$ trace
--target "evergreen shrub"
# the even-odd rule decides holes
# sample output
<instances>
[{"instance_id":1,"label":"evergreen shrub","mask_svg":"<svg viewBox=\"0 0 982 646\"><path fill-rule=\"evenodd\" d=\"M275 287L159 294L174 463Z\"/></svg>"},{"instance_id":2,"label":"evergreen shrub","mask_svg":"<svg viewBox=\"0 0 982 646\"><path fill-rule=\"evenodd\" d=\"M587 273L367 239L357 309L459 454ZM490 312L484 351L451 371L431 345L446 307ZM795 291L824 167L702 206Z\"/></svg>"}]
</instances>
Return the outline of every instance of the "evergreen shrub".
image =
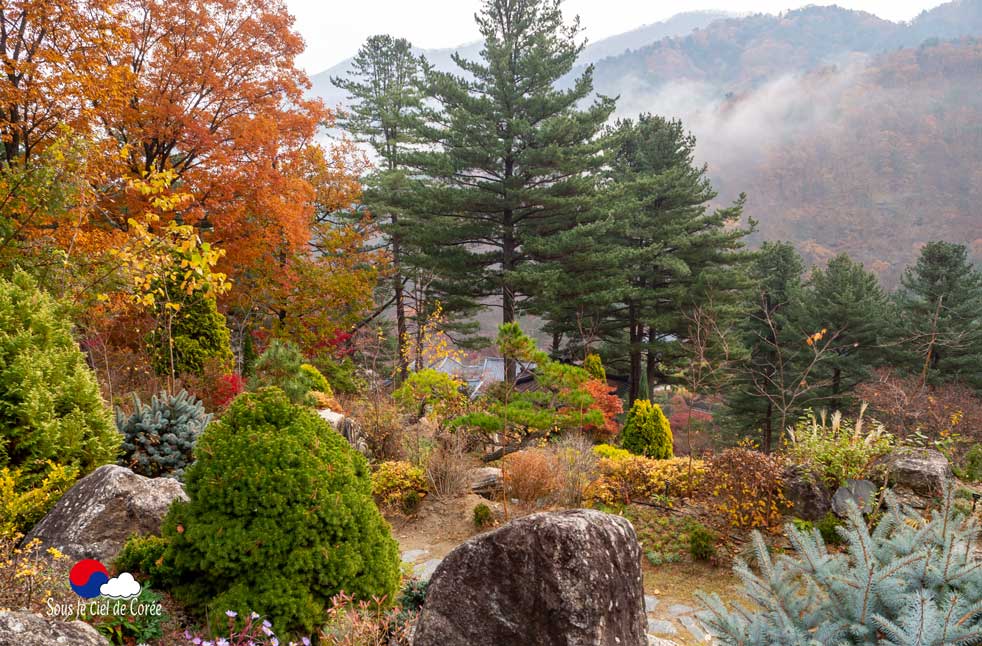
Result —
<instances>
[{"instance_id":1,"label":"evergreen shrub","mask_svg":"<svg viewBox=\"0 0 982 646\"><path fill-rule=\"evenodd\" d=\"M17 472L18 492L24 492L40 485L50 470L50 463L77 470L82 477L102 464L115 462L121 439L114 427L111 413L103 402L96 379L72 334L72 324L65 307L39 288L26 273L18 271L11 280L0 279L0 469L5 467Z\"/></svg>"},{"instance_id":2,"label":"evergreen shrub","mask_svg":"<svg viewBox=\"0 0 982 646\"><path fill-rule=\"evenodd\" d=\"M647 400L636 400L629 411L627 420L622 432L621 443L623 448L635 454L657 459L669 459L673 457L673 438L669 423L660 406Z\"/></svg>"},{"instance_id":3,"label":"evergreen shrub","mask_svg":"<svg viewBox=\"0 0 982 646\"><path fill-rule=\"evenodd\" d=\"M149 477L169 476L180 479L185 469L193 460L193 448L197 438L211 420L211 415L206 412L202 403L183 390L176 394L162 392L152 398L150 404L144 404L136 394L132 395L133 411L128 416L117 408L116 425L123 437L121 464L130 468L136 473Z\"/></svg>"},{"instance_id":4,"label":"evergreen shrub","mask_svg":"<svg viewBox=\"0 0 982 646\"><path fill-rule=\"evenodd\" d=\"M926 518L899 505L892 494L887 493L887 511L871 533L860 511L853 504L844 529L845 551L829 552L817 528L805 533L790 524L785 527L794 552L772 559L760 533L754 532L756 570L741 560L735 568L752 608L735 601L729 609L716 594L699 596L708 609L699 616L722 645L759 646L769 645L808 646L831 644L850 646L907 646L913 644L982 644L982 562L977 548L978 528L975 518L955 511L953 492L947 490L940 508Z\"/></svg>"},{"instance_id":5,"label":"evergreen shrub","mask_svg":"<svg viewBox=\"0 0 982 646\"><path fill-rule=\"evenodd\" d=\"M399 588L399 550L372 498L372 483L367 461L311 409L293 404L280 389L269 388L237 397L221 420L209 425L198 440L195 451L196 461L186 470L185 481L189 502L175 502L164 521L163 536L170 541L163 560L175 573L174 595L190 606L206 609L211 626L222 626L226 609L238 612L240 617L255 612L271 619L278 635L311 634L324 619L332 597L343 591L361 600L384 595L391 600Z\"/></svg>"}]
</instances>

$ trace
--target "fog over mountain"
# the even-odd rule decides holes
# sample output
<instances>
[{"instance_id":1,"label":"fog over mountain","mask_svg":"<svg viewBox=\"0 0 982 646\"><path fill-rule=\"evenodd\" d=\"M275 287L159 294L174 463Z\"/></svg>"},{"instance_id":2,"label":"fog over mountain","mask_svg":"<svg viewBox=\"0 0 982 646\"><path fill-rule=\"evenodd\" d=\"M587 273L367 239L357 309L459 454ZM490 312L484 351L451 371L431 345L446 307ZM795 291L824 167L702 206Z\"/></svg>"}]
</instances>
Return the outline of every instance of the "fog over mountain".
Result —
<instances>
[{"instance_id":1,"label":"fog over mountain","mask_svg":"<svg viewBox=\"0 0 982 646\"><path fill-rule=\"evenodd\" d=\"M812 6L778 15L731 16L720 12L688 13L591 44L584 51L576 72L593 63L596 92L619 97L617 117L632 117L643 111L679 118L698 137L698 150L724 200L748 193L747 214L760 222L757 239L792 239L810 262L820 263L842 250L867 263L892 285L926 240L941 238L969 243L977 261L982 255L982 40L982 0L957 0L923 13L908 23L894 23L863 12L831 6ZM334 106L345 98L328 80L348 69L346 62L314 77L314 91ZM452 70L451 50L421 51L437 68ZM478 57L480 44L470 44L457 49L465 57Z\"/></svg>"}]
</instances>

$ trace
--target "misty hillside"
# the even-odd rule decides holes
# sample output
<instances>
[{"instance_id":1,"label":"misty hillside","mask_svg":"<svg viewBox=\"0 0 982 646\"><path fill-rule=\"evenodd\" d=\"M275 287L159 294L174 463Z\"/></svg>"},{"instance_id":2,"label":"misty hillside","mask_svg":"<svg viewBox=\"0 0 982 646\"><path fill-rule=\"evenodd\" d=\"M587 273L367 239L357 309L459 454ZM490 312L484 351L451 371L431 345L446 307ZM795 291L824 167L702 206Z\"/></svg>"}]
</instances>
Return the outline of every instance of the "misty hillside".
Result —
<instances>
[{"instance_id":1,"label":"misty hillside","mask_svg":"<svg viewBox=\"0 0 982 646\"><path fill-rule=\"evenodd\" d=\"M724 11L692 11L678 14L664 21L649 24L627 32L589 43L581 54L580 63L587 64L645 46L664 38L684 36L697 29L703 28L718 20L734 15ZM324 99L330 107L344 103L346 95L332 84L330 79L344 74L351 68L351 58L311 77L313 94ZM415 49L416 53L424 56L438 69L446 71L457 71L451 57L457 51L465 58L478 58L481 47L480 42L473 42L453 48L431 49Z\"/></svg>"},{"instance_id":2,"label":"misty hillside","mask_svg":"<svg viewBox=\"0 0 982 646\"><path fill-rule=\"evenodd\" d=\"M714 13L687 14L592 44L585 51L580 65L595 64L595 90L619 98L617 117L649 112L680 118L698 138L697 152L725 201L747 192L747 214L760 223L757 239L791 239L810 262L820 263L838 251L846 251L876 270L889 286L926 240L941 238L971 243L975 260L982 259L982 48L974 37L982 37L982 0L957 0L923 13L908 23L894 23L860 11L814 6L777 15L728 16ZM315 91L334 105L343 98L328 78L345 70L347 62L314 77ZM454 70L449 49L423 52L437 67ZM465 57L477 57L480 46L473 44L460 49Z\"/></svg>"}]
</instances>

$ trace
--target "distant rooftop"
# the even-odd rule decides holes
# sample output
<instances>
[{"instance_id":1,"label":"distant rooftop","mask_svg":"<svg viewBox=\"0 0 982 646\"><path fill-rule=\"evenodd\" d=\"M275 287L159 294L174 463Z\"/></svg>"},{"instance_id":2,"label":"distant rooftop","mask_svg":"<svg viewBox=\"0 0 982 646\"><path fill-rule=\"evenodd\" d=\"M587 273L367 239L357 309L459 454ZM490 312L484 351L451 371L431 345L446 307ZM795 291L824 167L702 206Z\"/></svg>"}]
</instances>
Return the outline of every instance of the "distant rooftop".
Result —
<instances>
[{"instance_id":1,"label":"distant rooftop","mask_svg":"<svg viewBox=\"0 0 982 646\"><path fill-rule=\"evenodd\" d=\"M505 373L505 360L500 357L489 357L484 359L482 363L469 365L450 357L447 357L431 367L435 370L453 376L465 382L472 399L478 396L487 385L504 381ZM519 381L531 379L536 364L523 365L524 369L518 377Z\"/></svg>"}]
</instances>

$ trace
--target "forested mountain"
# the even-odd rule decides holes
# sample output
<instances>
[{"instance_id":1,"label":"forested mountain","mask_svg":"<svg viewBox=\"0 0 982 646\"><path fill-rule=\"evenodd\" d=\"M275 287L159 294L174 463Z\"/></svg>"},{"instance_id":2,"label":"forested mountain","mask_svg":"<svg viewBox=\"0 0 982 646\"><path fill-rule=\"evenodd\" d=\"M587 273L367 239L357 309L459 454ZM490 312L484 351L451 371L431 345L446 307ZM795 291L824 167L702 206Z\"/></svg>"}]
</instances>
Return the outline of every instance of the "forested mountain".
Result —
<instances>
[{"instance_id":1,"label":"forested mountain","mask_svg":"<svg viewBox=\"0 0 982 646\"><path fill-rule=\"evenodd\" d=\"M587 46L569 80L594 63L595 91L618 98L616 116L630 118L644 111L681 119L697 138L696 159L708 164L710 176L726 202L747 191L746 215L760 221L757 239L792 239L808 262L820 263L841 250L871 266L890 287L926 240L941 238L969 242L975 260L982 260L982 194L982 46L975 38L982 38L982 0L957 0L923 13L908 23L893 23L868 13L827 6L811 6L777 15L725 16L709 13L687 14ZM327 79L342 70L347 63L314 77L315 91L335 104L344 96ZM431 50L425 54L438 68L453 68L449 50ZM459 50L466 57L476 57L479 47L471 44Z\"/></svg>"}]
</instances>

